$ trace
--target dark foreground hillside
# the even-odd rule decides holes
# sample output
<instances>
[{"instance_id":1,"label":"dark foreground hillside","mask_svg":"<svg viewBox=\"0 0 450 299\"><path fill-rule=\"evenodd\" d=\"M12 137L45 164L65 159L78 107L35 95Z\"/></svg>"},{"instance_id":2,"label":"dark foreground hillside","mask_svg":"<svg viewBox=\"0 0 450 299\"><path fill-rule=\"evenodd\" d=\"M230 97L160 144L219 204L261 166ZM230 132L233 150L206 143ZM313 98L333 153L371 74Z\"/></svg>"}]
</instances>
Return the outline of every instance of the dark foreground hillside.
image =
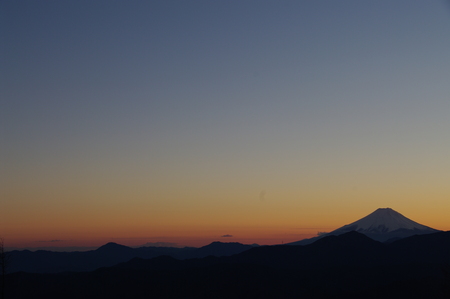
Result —
<instances>
[{"instance_id":1,"label":"dark foreground hillside","mask_svg":"<svg viewBox=\"0 0 450 299\"><path fill-rule=\"evenodd\" d=\"M449 275L450 253L450 231L424 236L417 236L390 244L382 244L357 233L353 232L344 235L325 238L320 242L305 246L288 246L258 247L230 257L208 257L200 259L178 260L168 256L151 259L136 258L116 266L83 273L47 274L14 273L6 276L6 298L219 298L430 298L450 298L450 279Z\"/></svg>"}]
</instances>

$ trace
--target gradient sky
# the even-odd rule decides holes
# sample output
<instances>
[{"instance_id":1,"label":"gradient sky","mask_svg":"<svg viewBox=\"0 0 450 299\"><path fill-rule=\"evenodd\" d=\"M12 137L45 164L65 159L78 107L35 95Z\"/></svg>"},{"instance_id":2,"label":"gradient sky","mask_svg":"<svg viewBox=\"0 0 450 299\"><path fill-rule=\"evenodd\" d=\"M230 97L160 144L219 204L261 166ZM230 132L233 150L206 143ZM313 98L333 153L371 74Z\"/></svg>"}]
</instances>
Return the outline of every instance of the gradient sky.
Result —
<instances>
[{"instance_id":1,"label":"gradient sky","mask_svg":"<svg viewBox=\"0 0 450 299\"><path fill-rule=\"evenodd\" d=\"M129 246L153 242L170 242L182 245L200 246L216 241L270 244L295 241L313 236L319 231L330 231L363 217L380 207L390 207L417 222L437 229L450 230L450 7L449 1L279 1L33 1L0 1L0 102L0 181L0 234L8 246L97 246L112 240Z\"/></svg>"}]
</instances>

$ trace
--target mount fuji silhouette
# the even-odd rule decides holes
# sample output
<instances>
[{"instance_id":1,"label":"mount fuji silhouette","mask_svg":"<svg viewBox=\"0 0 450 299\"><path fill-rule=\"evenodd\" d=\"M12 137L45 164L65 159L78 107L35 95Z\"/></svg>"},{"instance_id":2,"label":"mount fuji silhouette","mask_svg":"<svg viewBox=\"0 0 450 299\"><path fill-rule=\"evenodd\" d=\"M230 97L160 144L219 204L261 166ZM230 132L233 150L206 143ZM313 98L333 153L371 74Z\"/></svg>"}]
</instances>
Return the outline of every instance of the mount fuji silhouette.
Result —
<instances>
[{"instance_id":1,"label":"mount fuji silhouette","mask_svg":"<svg viewBox=\"0 0 450 299\"><path fill-rule=\"evenodd\" d=\"M331 232L312 238L289 243L289 245L305 245L310 244L326 236L335 235L340 235L351 231L355 231L363 234L377 241L383 242L395 240L415 235L429 234L430 233L439 232L439 230L434 229L416 222L406 217L390 208L379 208L370 214L350 224L341 227Z\"/></svg>"}]
</instances>

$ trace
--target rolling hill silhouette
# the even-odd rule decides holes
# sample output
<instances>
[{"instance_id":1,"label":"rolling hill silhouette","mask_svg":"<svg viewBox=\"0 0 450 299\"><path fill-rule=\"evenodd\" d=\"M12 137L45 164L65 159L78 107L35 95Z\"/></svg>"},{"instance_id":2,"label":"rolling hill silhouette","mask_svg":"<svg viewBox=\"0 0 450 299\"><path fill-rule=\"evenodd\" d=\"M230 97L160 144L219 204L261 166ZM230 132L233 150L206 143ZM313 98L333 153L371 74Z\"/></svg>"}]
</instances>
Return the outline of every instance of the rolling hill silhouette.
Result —
<instances>
[{"instance_id":1,"label":"rolling hill silhouette","mask_svg":"<svg viewBox=\"0 0 450 299\"><path fill-rule=\"evenodd\" d=\"M83 252L56 252L39 250L34 252L27 250L10 252L11 257L14 261L11 265L9 272L17 272L21 271L33 273L81 272L94 270L103 267L109 267L136 257L146 259L152 258L164 255L170 256L179 259L198 258L202 258L209 255L216 256L226 256L242 252L256 246L257 245L246 245L238 243L232 243L214 242L208 245L198 248L187 247L183 248L165 247L147 247L133 248L111 242L104 245L95 250Z\"/></svg>"},{"instance_id":2,"label":"rolling hill silhouette","mask_svg":"<svg viewBox=\"0 0 450 299\"><path fill-rule=\"evenodd\" d=\"M416 298L448 298L448 281L444 270L450 263L450 232L440 232L409 237L389 243L381 243L370 238L363 234L353 231L336 236L327 236L312 244L303 246L293 246L285 245L256 247L231 256L198 258L181 260L166 256L149 259L135 258L112 267L105 267L91 272L52 274L13 273L7 276L9 287L7 291L7 298L231 298Z\"/></svg>"}]
</instances>

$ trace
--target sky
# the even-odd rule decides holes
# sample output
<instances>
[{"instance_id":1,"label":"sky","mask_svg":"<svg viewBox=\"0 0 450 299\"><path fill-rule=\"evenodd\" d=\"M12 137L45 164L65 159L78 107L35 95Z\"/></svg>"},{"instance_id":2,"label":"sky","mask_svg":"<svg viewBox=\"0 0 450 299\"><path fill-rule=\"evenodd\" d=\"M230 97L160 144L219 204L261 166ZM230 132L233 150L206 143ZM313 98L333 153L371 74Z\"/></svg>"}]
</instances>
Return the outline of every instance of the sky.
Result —
<instances>
[{"instance_id":1,"label":"sky","mask_svg":"<svg viewBox=\"0 0 450 299\"><path fill-rule=\"evenodd\" d=\"M230 0L221 1L30 1L0 1L0 235L8 247L99 246L111 241L131 246L152 242L162 242L186 246L202 246L214 241L268 244L280 244L314 236L319 232L330 231L361 218L381 207L389 207L422 224L441 230L450 230L450 83L450 1L383 0L303 1Z\"/></svg>"}]
</instances>

